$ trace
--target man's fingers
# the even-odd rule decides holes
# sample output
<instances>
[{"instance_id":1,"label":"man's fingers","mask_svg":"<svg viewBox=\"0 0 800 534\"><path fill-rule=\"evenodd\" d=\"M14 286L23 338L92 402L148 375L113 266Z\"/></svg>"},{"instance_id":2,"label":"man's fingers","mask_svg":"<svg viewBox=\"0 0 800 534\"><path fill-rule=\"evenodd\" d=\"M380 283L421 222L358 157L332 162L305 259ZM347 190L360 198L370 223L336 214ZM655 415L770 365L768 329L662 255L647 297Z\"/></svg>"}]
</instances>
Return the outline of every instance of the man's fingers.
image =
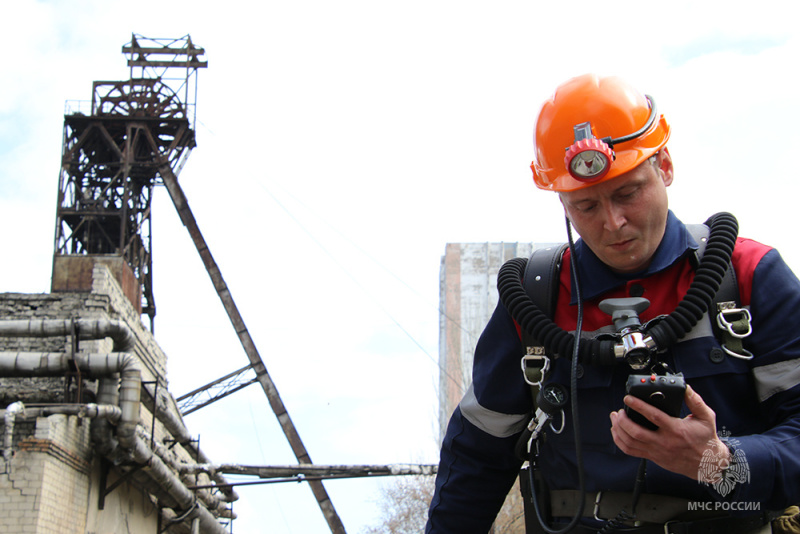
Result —
<instances>
[{"instance_id":1,"label":"man's fingers","mask_svg":"<svg viewBox=\"0 0 800 534\"><path fill-rule=\"evenodd\" d=\"M685 401L687 406L694 417L700 420L707 421L715 421L715 413L703 400L701 396L688 385L687 384L686 389Z\"/></svg>"}]
</instances>

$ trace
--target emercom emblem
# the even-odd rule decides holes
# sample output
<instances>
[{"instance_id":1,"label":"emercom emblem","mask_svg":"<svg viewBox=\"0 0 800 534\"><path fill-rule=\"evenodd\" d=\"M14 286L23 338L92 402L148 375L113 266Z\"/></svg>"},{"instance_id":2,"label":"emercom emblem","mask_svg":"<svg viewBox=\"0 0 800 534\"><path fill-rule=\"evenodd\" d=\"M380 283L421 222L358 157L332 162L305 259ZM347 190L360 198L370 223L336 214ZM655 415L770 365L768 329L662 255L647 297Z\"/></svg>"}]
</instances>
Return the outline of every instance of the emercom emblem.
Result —
<instances>
[{"instance_id":1,"label":"emercom emblem","mask_svg":"<svg viewBox=\"0 0 800 534\"><path fill-rule=\"evenodd\" d=\"M725 497L732 492L736 484L749 483L750 479L750 470L744 452L737 448L738 441L730 437L730 433L723 428L719 433L719 437L728 447L731 453L729 461L726 457L725 450L720 448L726 446L713 439L708 442L708 448L704 451L698 471L698 481L706 485L712 485L720 496Z\"/></svg>"}]
</instances>

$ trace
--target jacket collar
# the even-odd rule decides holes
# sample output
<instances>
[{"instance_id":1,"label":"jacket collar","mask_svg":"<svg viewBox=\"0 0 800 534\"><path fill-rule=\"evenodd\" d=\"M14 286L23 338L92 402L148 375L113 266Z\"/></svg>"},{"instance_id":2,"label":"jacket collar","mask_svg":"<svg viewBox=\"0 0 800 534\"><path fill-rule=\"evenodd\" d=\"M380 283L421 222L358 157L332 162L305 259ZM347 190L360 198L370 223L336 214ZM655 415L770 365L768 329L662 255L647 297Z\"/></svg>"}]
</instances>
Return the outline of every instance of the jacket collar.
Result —
<instances>
[{"instance_id":1,"label":"jacket collar","mask_svg":"<svg viewBox=\"0 0 800 534\"><path fill-rule=\"evenodd\" d=\"M636 273L622 274L613 272L587 247L581 238L575 244L575 251L580 279L582 296L584 301L592 299L609 291L624 285L630 281L647 277L671 267L686 256L687 252L697 250L698 245L684 225L670 210L668 214L667 222L664 236L655 253L652 261L646 270ZM571 300L573 304L577 304L577 299L573 290Z\"/></svg>"}]
</instances>

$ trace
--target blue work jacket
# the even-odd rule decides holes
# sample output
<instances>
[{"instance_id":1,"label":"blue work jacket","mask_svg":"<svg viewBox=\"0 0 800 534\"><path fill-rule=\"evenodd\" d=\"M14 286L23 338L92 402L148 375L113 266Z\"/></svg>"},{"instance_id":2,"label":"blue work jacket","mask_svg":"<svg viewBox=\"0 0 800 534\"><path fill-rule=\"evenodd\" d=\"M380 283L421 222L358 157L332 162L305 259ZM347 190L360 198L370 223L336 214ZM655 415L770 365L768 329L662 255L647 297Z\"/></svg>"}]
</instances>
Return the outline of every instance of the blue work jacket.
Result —
<instances>
[{"instance_id":1,"label":"blue work jacket","mask_svg":"<svg viewBox=\"0 0 800 534\"><path fill-rule=\"evenodd\" d=\"M743 344L755 357L749 360L720 355L720 345L706 320L660 357L674 371L679 373L716 413L719 435L731 435L731 443L745 456L750 475L749 481L736 485L732 493L722 496L711 486L647 463L643 492L681 497L703 503L724 501L747 504L740 509L779 510L800 501L800 314L800 282L775 249L739 237L732 258L739 289L740 304L750 309L753 331ZM496 308L475 349L472 384L452 416L444 440L426 533L487 533L522 465L513 452L519 436L530 419L532 404L531 393L519 367L523 352L518 326L501 303ZM641 295L652 303L641 315L642 322L673 312L693 280L696 243L682 223L670 211L664 237L648 270L631 276L611 272L580 239L575 246L584 304L583 330L585 337L609 329L611 318L597 308L600 300ZM627 376L636 373L624 364L602 367L581 364L577 386L585 491L632 491L640 459L628 456L617 449L611 437L609 413L622 408ZM549 427L540 443L540 470L549 489L578 489L578 473L570 407L566 407L564 432L556 435ZM570 287L569 257L564 258L554 322L567 331L575 331L578 310ZM566 358L555 359L547 380L570 386L570 361ZM689 415L685 404L681 416Z\"/></svg>"}]
</instances>

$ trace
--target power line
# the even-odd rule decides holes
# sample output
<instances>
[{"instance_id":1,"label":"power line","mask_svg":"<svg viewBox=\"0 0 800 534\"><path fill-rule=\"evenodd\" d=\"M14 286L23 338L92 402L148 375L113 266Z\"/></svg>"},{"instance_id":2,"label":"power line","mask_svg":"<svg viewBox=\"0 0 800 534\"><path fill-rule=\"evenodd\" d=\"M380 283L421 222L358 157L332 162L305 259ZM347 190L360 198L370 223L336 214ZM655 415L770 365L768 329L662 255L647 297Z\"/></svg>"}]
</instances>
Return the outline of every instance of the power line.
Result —
<instances>
[{"instance_id":1,"label":"power line","mask_svg":"<svg viewBox=\"0 0 800 534\"><path fill-rule=\"evenodd\" d=\"M331 252L295 215L266 185L258 181L252 180L264 190L270 197L297 225L353 282L356 286L360 288L381 311L436 365L439 370L463 392L463 385L461 381L454 377L427 350L401 323L350 271L347 267L342 264ZM383 264L376 259L363 248L326 221L285 189L280 187L289 197L312 213L326 226L349 243L366 257L406 287L419 298L425 300L423 296L410 285ZM471 332L463 327L460 323L443 312L440 306L436 306L439 315L456 325L471 337Z\"/></svg>"}]
</instances>

